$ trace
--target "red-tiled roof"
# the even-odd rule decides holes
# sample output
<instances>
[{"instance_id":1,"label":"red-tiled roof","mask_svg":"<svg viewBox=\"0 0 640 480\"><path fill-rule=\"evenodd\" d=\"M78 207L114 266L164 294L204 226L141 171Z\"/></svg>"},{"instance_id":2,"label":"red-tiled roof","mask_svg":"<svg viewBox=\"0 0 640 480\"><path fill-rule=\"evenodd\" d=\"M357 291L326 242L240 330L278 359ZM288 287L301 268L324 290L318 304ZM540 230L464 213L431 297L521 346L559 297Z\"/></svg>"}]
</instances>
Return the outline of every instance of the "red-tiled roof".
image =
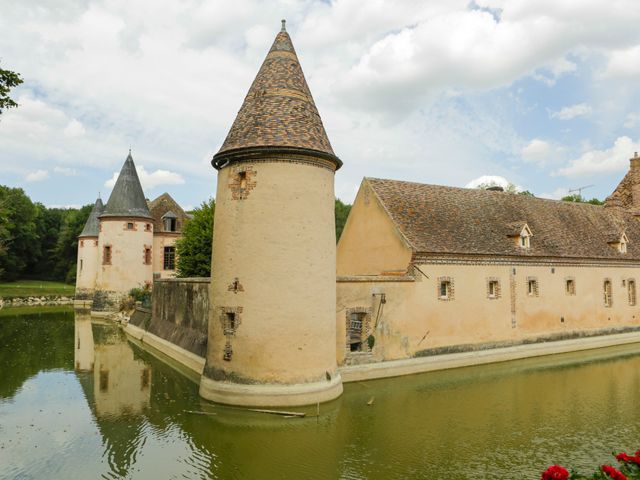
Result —
<instances>
[{"instance_id":1,"label":"red-tiled roof","mask_svg":"<svg viewBox=\"0 0 640 480\"><path fill-rule=\"evenodd\" d=\"M304 76L301 66L288 33L284 30L278 33L271 48L245 98L244 102L220 150L213 159L216 166L216 159L236 151L260 147L280 147L316 151L333 160L340 167L340 162L335 155L327 136L321 119Z\"/></svg>"},{"instance_id":2,"label":"red-tiled roof","mask_svg":"<svg viewBox=\"0 0 640 480\"><path fill-rule=\"evenodd\" d=\"M365 179L415 253L502 255L529 257L534 256L551 257L640 260L640 227L637 220L628 214L614 215L611 210L601 206L550 200L502 192L431 185L402 181L367 178ZM520 248L509 234L513 234L515 225L523 226L526 222L532 233L530 249ZM625 231L629 241L627 254L620 253L608 243L612 235L619 237Z\"/></svg>"}]
</instances>

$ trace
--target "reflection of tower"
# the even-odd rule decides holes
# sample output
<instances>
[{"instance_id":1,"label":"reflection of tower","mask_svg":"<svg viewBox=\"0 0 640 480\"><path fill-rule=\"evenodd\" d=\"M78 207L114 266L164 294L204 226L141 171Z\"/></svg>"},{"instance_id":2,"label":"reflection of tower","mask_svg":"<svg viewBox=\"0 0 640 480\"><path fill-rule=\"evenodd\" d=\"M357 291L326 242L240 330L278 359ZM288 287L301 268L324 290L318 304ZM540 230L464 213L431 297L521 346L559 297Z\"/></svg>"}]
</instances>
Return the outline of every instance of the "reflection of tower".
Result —
<instances>
[{"instance_id":1,"label":"reflection of tower","mask_svg":"<svg viewBox=\"0 0 640 480\"><path fill-rule=\"evenodd\" d=\"M91 300L96 284L98 261L99 216L102 212L104 208L102 201L99 197L93 207L82 231L78 238L76 285L75 300Z\"/></svg>"},{"instance_id":2,"label":"reflection of tower","mask_svg":"<svg viewBox=\"0 0 640 480\"><path fill-rule=\"evenodd\" d=\"M151 368L141 360L135 358L132 348L121 338L117 342L98 344L95 349L95 366L93 374L94 386L94 394L97 416L110 415L135 414L143 412L149 406L151 379Z\"/></svg>"},{"instance_id":3,"label":"reflection of tower","mask_svg":"<svg viewBox=\"0 0 640 480\"><path fill-rule=\"evenodd\" d=\"M334 195L334 174L342 164L333 152L284 23L249 91L225 141L212 163L218 171L214 239L212 266L212 306L209 322L207 362L199 391L204 398L225 403L248 405L301 405L331 400L342 393L341 377L337 372L335 311L336 299Z\"/></svg>"},{"instance_id":4,"label":"reflection of tower","mask_svg":"<svg viewBox=\"0 0 640 480\"><path fill-rule=\"evenodd\" d=\"M74 356L74 363L76 372L89 372L93 371L94 363L94 343L90 311L86 310L76 310L75 315Z\"/></svg>"}]
</instances>

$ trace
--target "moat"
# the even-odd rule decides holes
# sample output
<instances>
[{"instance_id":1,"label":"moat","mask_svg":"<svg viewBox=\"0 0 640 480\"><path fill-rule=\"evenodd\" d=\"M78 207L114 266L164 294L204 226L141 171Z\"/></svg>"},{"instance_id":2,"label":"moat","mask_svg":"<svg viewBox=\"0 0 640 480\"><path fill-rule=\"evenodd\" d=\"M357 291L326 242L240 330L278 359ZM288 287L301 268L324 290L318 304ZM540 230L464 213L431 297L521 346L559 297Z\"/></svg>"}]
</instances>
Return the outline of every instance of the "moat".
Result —
<instances>
[{"instance_id":1,"label":"moat","mask_svg":"<svg viewBox=\"0 0 640 480\"><path fill-rule=\"evenodd\" d=\"M292 478L319 479L464 478L537 479L546 466L556 461L587 471L610 459L611 450L637 450L640 427L636 416L640 408L640 344L381 380L346 384L343 396L331 403L321 405L319 418L315 407L292 410L308 413L305 418L288 418L215 405L200 399L196 382L127 339L118 326L69 309L0 311L0 479L146 478L251 479Z\"/></svg>"}]
</instances>

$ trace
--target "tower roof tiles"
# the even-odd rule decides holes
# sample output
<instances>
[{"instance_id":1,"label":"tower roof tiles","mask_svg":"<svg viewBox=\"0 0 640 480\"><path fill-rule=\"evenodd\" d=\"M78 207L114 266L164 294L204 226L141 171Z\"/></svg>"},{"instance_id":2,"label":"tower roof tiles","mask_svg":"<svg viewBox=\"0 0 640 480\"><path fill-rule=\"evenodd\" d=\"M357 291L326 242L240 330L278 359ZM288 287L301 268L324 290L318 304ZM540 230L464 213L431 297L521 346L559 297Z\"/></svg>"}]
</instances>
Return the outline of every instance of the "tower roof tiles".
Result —
<instances>
[{"instance_id":1,"label":"tower roof tiles","mask_svg":"<svg viewBox=\"0 0 640 480\"><path fill-rule=\"evenodd\" d=\"M135 167L132 157L130 152L129 152L104 210L99 218L112 217L134 217L151 218L145 197Z\"/></svg>"},{"instance_id":2,"label":"tower roof tiles","mask_svg":"<svg viewBox=\"0 0 640 480\"><path fill-rule=\"evenodd\" d=\"M86 222L82 231L79 237L97 237L99 234L99 215L104 211L104 206L101 198L98 198L95 203Z\"/></svg>"},{"instance_id":3,"label":"tower roof tiles","mask_svg":"<svg viewBox=\"0 0 640 480\"><path fill-rule=\"evenodd\" d=\"M220 150L214 157L212 164L217 168L224 166L235 153L261 149L296 152L306 151L330 160L339 168L342 163L335 155L327 136L321 119L306 81L290 37L284 28L284 21L283 28L277 35L274 42L248 92L233 124Z\"/></svg>"}]
</instances>

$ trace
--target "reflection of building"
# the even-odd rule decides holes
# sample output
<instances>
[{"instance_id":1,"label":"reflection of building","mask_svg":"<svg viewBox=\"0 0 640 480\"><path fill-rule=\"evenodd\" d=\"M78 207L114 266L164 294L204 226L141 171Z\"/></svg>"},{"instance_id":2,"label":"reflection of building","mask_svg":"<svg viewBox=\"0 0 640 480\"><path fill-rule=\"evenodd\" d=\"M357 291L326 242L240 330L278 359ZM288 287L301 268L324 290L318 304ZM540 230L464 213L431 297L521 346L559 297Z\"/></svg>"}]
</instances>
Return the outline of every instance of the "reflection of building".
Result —
<instances>
[{"instance_id":1,"label":"reflection of building","mask_svg":"<svg viewBox=\"0 0 640 480\"><path fill-rule=\"evenodd\" d=\"M149 406L151 379L151 368L141 360L134 357L133 349L126 343L120 339L117 343L96 345L95 352L95 365L93 373L93 386L96 412L96 416L111 415L134 414L143 412Z\"/></svg>"},{"instance_id":2,"label":"reflection of building","mask_svg":"<svg viewBox=\"0 0 640 480\"><path fill-rule=\"evenodd\" d=\"M161 277L175 276L175 240L179 238L187 215L167 192L150 202L145 197L130 152L116 182L107 204L103 206L102 201L98 198L78 240L76 299L83 300L93 299L93 310L112 310L116 308L122 295L135 287L151 285L154 275Z\"/></svg>"},{"instance_id":3,"label":"reflection of building","mask_svg":"<svg viewBox=\"0 0 640 480\"><path fill-rule=\"evenodd\" d=\"M75 317L74 352L74 363L76 372L89 372L93 371L94 365L94 344L90 311L86 311L76 310Z\"/></svg>"}]
</instances>

